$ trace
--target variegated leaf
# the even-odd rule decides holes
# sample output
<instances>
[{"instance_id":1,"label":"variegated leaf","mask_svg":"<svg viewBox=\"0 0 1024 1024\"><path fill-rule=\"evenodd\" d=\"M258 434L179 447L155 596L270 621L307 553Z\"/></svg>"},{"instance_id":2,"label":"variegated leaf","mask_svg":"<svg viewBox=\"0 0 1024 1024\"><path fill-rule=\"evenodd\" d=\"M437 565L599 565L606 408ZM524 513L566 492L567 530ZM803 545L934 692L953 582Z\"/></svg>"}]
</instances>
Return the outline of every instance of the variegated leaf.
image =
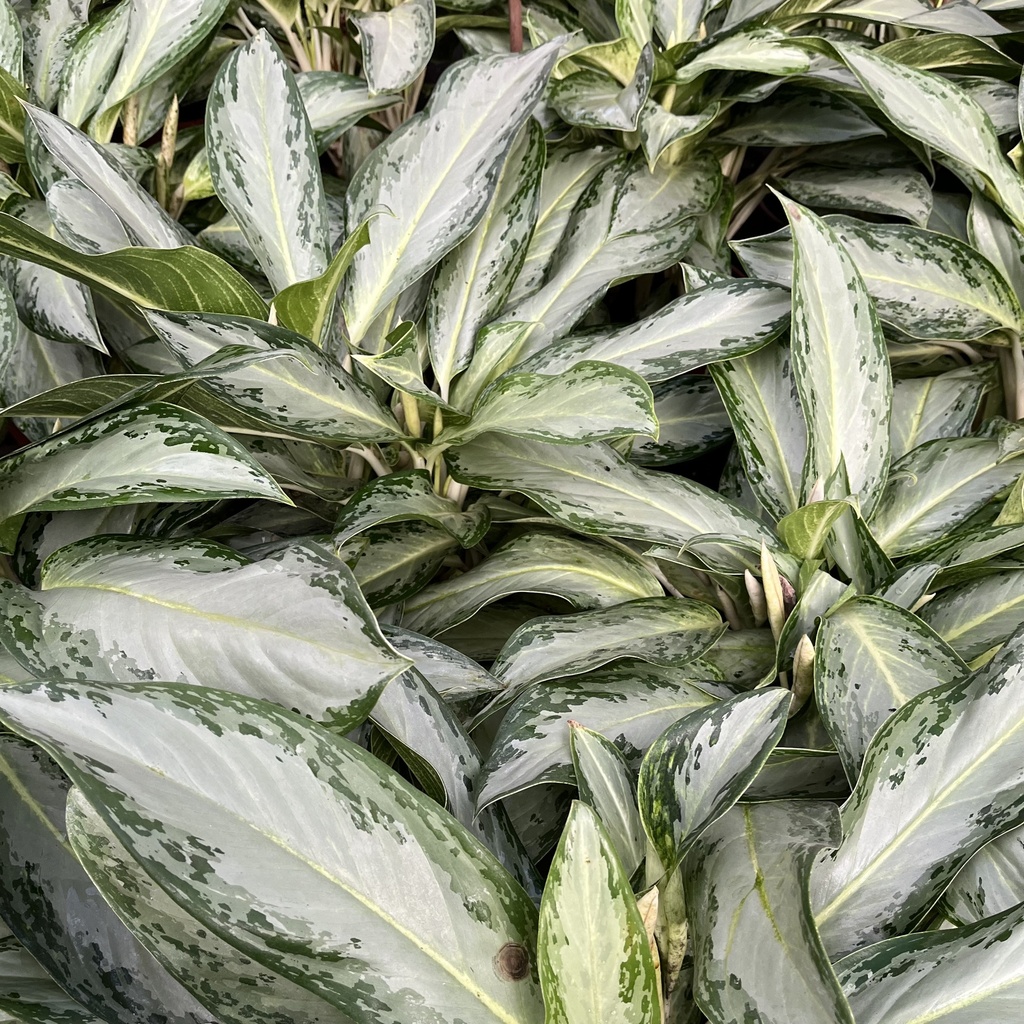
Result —
<instances>
[{"instance_id":1,"label":"variegated leaf","mask_svg":"<svg viewBox=\"0 0 1024 1024\"><path fill-rule=\"evenodd\" d=\"M260 362L206 381L204 386L266 426L268 432L313 439L383 441L402 436L398 424L368 388L301 336L259 320L226 316L149 312L146 320L188 370L228 346L243 346L254 351L294 351L299 358Z\"/></svg>"},{"instance_id":2,"label":"variegated leaf","mask_svg":"<svg viewBox=\"0 0 1024 1024\"><path fill-rule=\"evenodd\" d=\"M155 678L219 687L273 701L346 731L363 721L385 685L409 664L385 642L350 572L340 563L299 550L254 564L219 545L99 538L64 547L43 566L42 593L20 592L7 598L7 614L17 621L5 629L4 644L40 677L88 678L124 682ZM175 640L186 632L196 640L186 647Z\"/></svg>"},{"instance_id":3,"label":"variegated leaf","mask_svg":"<svg viewBox=\"0 0 1024 1024\"><path fill-rule=\"evenodd\" d=\"M693 137L711 126L719 115L721 108L717 103L711 105L698 114L688 115L677 115L665 110L660 104L649 100L642 109L638 123L641 145L649 167L653 171L660 158L673 143Z\"/></svg>"},{"instance_id":4,"label":"variegated leaf","mask_svg":"<svg viewBox=\"0 0 1024 1024\"><path fill-rule=\"evenodd\" d=\"M972 924L999 913L1018 907L1024 900L1024 826L1019 826L1004 833L981 848L960 871L943 894L942 905L948 917L961 924Z\"/></svg>"},{"instance_id":5,"label":"variegated leaf","mask_svg":"<svg viewBox=\"0 0 1024 1024\"><path fill-rule=\"evenodd\" d=\"M18 14L12 6L10 0L1 0L0 5L0 67L18 81L24 81L24 69L23 64L24 48L23 33Z\"/></svg>"},{"instance_id":6,"label":"variegated leaf","mask_svg":"<svg viewBox=\"0 0 1024 1024\"><path fill-rule=\"evenodd\" d=\"M638 801L644 828L665 873L672 873L710 824L723 815L743 794L782 737L790 701L789 692L774 688L739 695L689 713L662 733L647 752L640 767Z\"/></svg>"},{"instance_id":7,"label":"variegated leaf","mask_svg":"<svg viewBox=\"0 0 1024 1024\"><path fill-rule=\"evenodd\" d=\"M479 781L478 808L542 784L574 784L575 780L569 734L572 722L583 725L617 744L634 771L644 751L675 721L716 701L695 679L709 669L661 669L652 666L624 665L598 670L580 678L541 684L519 697L504 716Z\"/></svg>"},{"instance_id":8,"label":"variegated leaf","mask_svg":"<svg viewBox=\"0 0 1024 1024\"><path fill-rule=\"evenodd\" d=\"M935 375L894 381L893 406L890 428L893 460L897 460L922 444L938 439L960 437L968 433L973 424L983 396L993 387L992 365L983 363Z\"/></svg>"},{"instance_id":9,"label":"variegated leaf","mask_svg":"<svg viewBox=\"0 0 1024 1024\"><path fill-rule=\"evenodd\" d=\"M709 828L685 864L684 877L694 963L694 995L699 1006L713 1024L734 1024L752 1009L763 1024L853 1024L853 1017L815 929L807 897L807 872L817 851L837 844L842 834L834 805L828 803L775 801L737 806Z\"/></svg>"},{"instance_id":10,"label":"variegated leaf","mask_svg":"<svg viewBox=\"0 0 1024 1024\"><path fill-rule=\"evenodd\" d=\"M902 218L921 228L926 227L932 210L932 193L926 178L919 171L903 168L839 168L811 167L793 172L780 179L780 187L798 202L816 208L863 211Z\"/></svg>"},{"instance_id":11,"label":"variegated leaf","mask_svg":"<svg viewBox=\"0 0 1024 1024\"><path fill-rule=\"evenodd\" d=\"M623 866L627 878L632 878L644 859L646 842L636 800L633 776L624 755L613 742L601 734L578 723L570 723L570 747L580 800L593 809L608 833L611 844Z\"/></svg>"},{"instance_id":12,"label":"variegated leaf","mask_svg":"<svg viewBox=\"0 0 1024 1024\"><path fill-rule=\"evenodd\" d=\"M263 31L224 62L209 94L205 130L212 180L219 199L235 219L275 291L324 274L330 259L327 210L314 139L295 79L270 36Z\"/></svg>"},{"instance_id":13,"label":"variegated leaf","mask_svg":"<svg viewBox=\"0 0 1024 1024\"><path fill-rule=\"evenodd\" d=\"M820 857L811 875L812 903L825 946L833 956L843 955L906 930L933 902L951 878L986 841L1024 820L1024 769L1016 752L1024 729L1024 669L1021 662L1024 633L1019 632L996 658L967 680L933 688L913 699L884 723L869 746L854 794L843 808L844 839L836 852Z\"/></svg>"},{"instance_id":14,"label":"variegated leaf","mask_svg":"<svg viewBox=\"0 0 1024 1024\"><path fill-rule=\"evenodd\" d=\"M72 52L76 40L85 27L85 18L73 0L40 0L25 14L22 31L24 50L25 80L34 101L45 107L51 107L56 100L61 73Z\"/></svg>"},{"instance_id":15,"label":"variegated leaf","mask_svg":"<svg viewBox=\"0 0 1024 1024\"><path fill-rule=\"evenodd\" d=\"M434 0L404 0L388 10L356 13L352 20L358 30L364 72L371 96L382 93L399 92L414 82L425 69L434 47L434 29L435 13Z\"/></svg>"},{"instance_id":16,"label":"variegated leaf","mask_svg":"<svg viewBox=\"0 0 1024 1024\"><path fill-rule=\"evenodd\" d=\"M728 70L782 76L800 74L810 69L809 51L793 42L780 28L767 27L746 30L726 37L713 45L703 49L676 71L672 81L687 85L711 70ZM691 0L655 0L665 6L673 6L680 10L694 5Z\"/></svg>"},{"instance_id":17,"label":"variegated leaf","mask_svg":"<svg viewBox=\"0 0 1024 1024\"><path fill-rule=\"evenodd\" d=\"M552 43L522 55L468 58L451 66L437 85L426 110L408 121L365 160L348 191L348 223L360 223L375 207L384 206L393 215L377 218L369 245L355 257L341 300L351 340L357 344L367 333L371 324L403 290L416 281L474 228L484 214L509 149L543 89L558 51Z\"/></svg>"},{"instance_id":18,"label":"variegated leaf","mask_svg":"<svg viewBox=\"0 0 1024 1024\"><path fill-rule=\"evenodd\" d=\"M551 445L489 433L445 454L453 475L458 481L489 490L511 489L528 495L552 515L587 533L632 539L679 548L709 534L707 553L735 566L741 557L734 547L739 538L758 549L763 541L776 550L780 544L756 518L715 493L684 477L632 467L609 447L597 444L573 446ZM729 535L731 544L717 544L718 536Z\"/></svg>"},{"instance_id":19,"label":"variegated leaf","mask_svg":"<svg viewBox=\"0 0 1024 1024\"><path fill-rule=\"evenodd\" d=\"M486 506L479 503L465 511L452 501L437 494L433 488L430 475L421 469L393 473L370 482L345 503L336 523L333 541L336 547L340 547L359 534L379 524L418 520L437 526L449 534L465 548L472 548L482 540L490 525L490 516Z\"/></svg>"},{"instance_id":20,"label":"variegated leaf","mask_svg":"<svg viewBox=\"0 0 1024 1024\"><path fill-rule=\"evenodd\" d=\"M20 163L26 160L25 115L24 101L28 98L24 87L4 69L0 68L0 158L13 163Z\"/></svg>"},{"instance_id":21,"label":"variegated leaf","mask_svg":"<svg viewBox=\"0 0 1024 1024\"><path fill-rule=\"evenodd\" d=\"M569 332L615 280L661 270L682 258L696 234L696 217L707 212L718 197L722 179L718 167L703 155L680 164L659 167L652 173L642 162L619 160L603 168L580 196L552 258L543 285L521 301L512 302L502 315L502 320L536 323L521 355L533 354Z\"/></svg>"},{"instance_id":22,"label":"variegated leaf","mask_svg":"<svg viewBox=\"0 0 1024 1024\"><path fill-rule=\"evenodd\" d=\"M858 1024L912 1024L923 1019L936 1024L973 1024L977 1022L1011 1022L1024 995L1024 975L1021 952L1024 941L1024 909L1016 907L994 917L962 928L934 931L891 939L857 952L835 964L837 973Z\"/></svg>"},{"instance_id":23,"label":"variegated leaf","mask_svg":"<svg viewBox=\"0 0 1024 1024\"><path fill-rule=\"evenodd\" d=\"M381 608L403 600L420 591L433 579L446 557L459 551L459 544L447 531L427 523L412 521L374 527L351 543L356 547L350 554L346 546L339 550L339 556L353 561L354 575L372 607Z\"/></svg>"},{"instance_id":24,"label":"variegated leaf","mask_svg":"<svg viewBox=\"0 0 1024 1024\"><path fill-rule=\"evenodd\" d=\"M647 43L639 55L632 78L623 86L608 72L591 68L583 68L553 82L549 94L549 104L566 123L589 128L628 132L636 131L639 117L650 92L653 76L654 56L651 44Z\"/></svg>"},{"instance_id":25,"label":"variegated leaf","mask_svg":"<svg viewBox=\"0 0 1024 1024\"><path fill-rule=\"evenodd\" d=\"M164 972L105 903L71 849L65 834L65 814L69 784L60 770L44 752L11 735L0 736L0 880L0 911L18 938L53 978L88 1010L110 1023L129 1024L158 1015L175 1024L190 1024L205 1009Z\"/></svg>"},{"instance_id":26,"label":"variegated leaf","mask_svg":"<svg viewBox=\"0 0 1024 1024\"><path fill-rule=\"evenodd\" d=\"M128 97L154 82L196 49L216 27L230 5L226 0L131 0L127 35L116 73L104 97L103 110L108 111L121 105Z\"/></svg>"},{"instance_id":27,"label":"variegated leaf","mask_svg":"<svg viewBox=\"0 0 1024 1024\"><path fill-rule=\"evenodd\" d=\"M677 464L694 458L727 440L731 434L731 424L719 393L713 382L703 375L687 375L652 386L659 429L658 440L637 439L630 454L630 462L645 467L660 467Z\"/></svg>"},{"instance_id":28,"label":"variegated leaf","mask_svg":"<svg viewBox=\"0 0 1024 1024\"><path fill-rule=\"evenodd\" d=\"M389 94L370 96L366 81L361 78L332 71L300 72L295 78L319 150L323 151L366 115L391 106L402 98Z\"/></svg>"},{"instance_id":29,"label":"variegated leaf","mask_svg":"<svg viewBox=\"0 0 1024 1024\"><path fill-rule=\"evenodd\" d=\"M438 641L395 626L384 626L383 630L386 638L399 653L412 660L417 670L423 675L446 702L455 703L486 696L492 696L502 688L500 682L474 660Z\"/></svg>"},{"instance_id":30,"label":"variegated leaf","mask_svg":"<svg viewBox=\"0 0 1024 1024\"><path fill-rule=\"evenodd\" d=\"M954 171L965 176L969 182L993 189L1005 211L1019 228L1024 230L1024 186L1002 153L995 130L986 112L958 86L936 74L908 67L860 47L840 45L835 48L868 94L899 129L936 150L949 161Z\"/></svg>"},{"instance_id":31,"label":"variegated leaf","mask_svg":"<svg viewBox=\"0 0 1024 1024\"><path fill-rule=\"evenodd\" d=\"M657 1024L661 1015L658 983L646 930L627 876L609 836L594 811L584 803L574 802L549 870L540 909L538 944L539 969L546 1011L545 1024L587 1024L596 1020L613 1024Z\"/></svg>"},{"instance_id":32,"label":"variegated leaf","mask_svg":"<svg viewBox=\"0 0 1024 1024\"><path fill-rule=\"evenodd\" d=\"M653 26L667 49L679 44L691 42L699 37L700 26L707 14L716 7L721 5L722 0L653 0Z\"/></svg>"},{"instance_id":33,"label":"variegated leaf","mask_svg":"<svg viewBox=\"0 0 1024 1024\"><path fill-rule=\"evenodd\" d=\"M836 93L807 89L780 94L780 98L755 103L749 111L734 116L728 128L717 136L718 140L735 145L772 146L833 145L885 135L884 131L857 105Z\"/></svg>"},{"instance_id":34,"label":"variegated leaf","mask_svg":"<svg viewBox=\"0 0 1024 1024\"><path fill-rule=\"evenodd\" d=\"M801 507L801 475L806 456L807 430L797 391L789 349L781 344L771 344L748 356L727 360L712 366L710 371L729 414L747 481L764 507L778 520Z\"/></svg>"},{"instance_id":35,"label":"variegated leaf","mask_svg":"<svg viewBox=\"0 0 1024 1024\"><path fill-rule=\"evenodd\" d=\"M407 628L431 636L465 621L486 605L503 597L519 593L542 593L561 597L577 608L605 607L640 598L662 596L661 584L639 560L599 543L553 533L526 533L509 542L481 564L457 577L433 584L406 602L401 624Z\"/></svg>"},{"instance_id":36,"label":"variegated leaf","mask_svg":"<svg viewBox=\"0 0 1024 1024\"><path fill-rule=\"evenodd\" d=\"M456 715L426 679L415 669L408 669L383 688L373 708L370 720L384 733L417 776L424 768L437 778L450 811L468 830L478 836L529 893L539 895L541 880L517 838L503 809L494 806L477 812L475 796L482 760L478 748Z\"/></svg>"},{"instance_id":37,"label":"variegated leaf","mask_svg":"<svg viewBox=\"0 0 1024 1024\"><path fill-rule=\"evenodd\" d=\"M297 1024L353 1024L352 1018L285 976L240 953L210 928L197 928L195 919L168 896L138 863L78 788L72 788L67 800L67 830L76 856L89 871L89 877L112 909L124 919L130 920L136 937L177 980L199 998L210 1015L223 1024L277 1024L283 1016ZM217 986L209 983L211 973L219 979Z\"/></svg>"},{"instance_id":38,"label":"variegated leaf","mask_svg":"<svg viewBox=\"0 0 1024 1024\"><path fill-rule=\"evenodd\" d=\"M745 355L762 347L784 330L790 315L790 297L782 288L757 280L729 280L713 283L671 301L655 313L628 326L585 334L548 345L525 362L520 369L541 373L558 373L584 360L597 360L626 367L652 383L669 379L697 367Z\"/></svg>"},{"instance_id":39,"label":"variegated leaf","mask_svg":"<svg viewBox=\"0 0 1024 1024\"><path fill-rule=\"evenodd\" d=\"M61 119L79 128L104 103L117 68L129 29L132 4L118 3L92 22L76 39L70 58L63 67L57 108Z\"/></svg>"},{"instance_id":40,"label":"variegated leaf","mask_svg":"<svg viewBox=\"0 0 1024 1024\"><path fill-rule=\"evenodd\" d=\"M7 413L15 418L20 428L31 441L38 441L52 433L53 423L34 418L44 414L27 410L22 414L11 408L47 390L101 374L103 370L101 357L96 350L49 340L34 333L14 317L14 302L6 288L0 288L0 321L3 325L7 343L0 347L0 398L8 407Z\"/></svg>"},{"instance_id":41,"label":"variegated leaf","mask_svg":"<svg viewBox=\"0 0 1024 1024\"><path fill-rule=\"evenodd\" d=\"M793 316L791 348L794 378L808 426L808 444L801 489L805 498L819 479L829 484L840 467L844 465L850 488L859 497L865 516L876 506L886 481L890 448L889 429L892 384L881 328L863 281L847 251L832 230L815 215L793 203L784 204L795 242L793 281ZM845 498L845 486L825 497Z\"/></svg>"},{"instance_id":42,"label":"variegated leaf","mask_svg":"<svg viewBox=\"0 0 1024 1024\"><path fill-rule=\"evenodd\" d=\"M86 186L75 178L66 178L54 184L47 192L46 201L47 212L58 234L65 243L83 253L94 255L131 247L131 242L121 222L111 208Z\"/></svg>"},{"instance_id":43,"label":"variegated leaf","mask_svg":"<svg viewBox=\"0 0 1024 1024\"><path fill-rule=\"evenodd\" d=\"M987 572L978 578L940 593L921 609L921 618L934 630L965 660L972 661L1004 643L1019 626L1024 605L1024 570L1009 567L1001 571Z\"/></svg>"},{"instance_id":44,"label":"variegated leaf","mask_svg":"<svg viewBox=\"0 0 1024 1024\"><path fill-rule=\"evenodd\" d=\"M947 644L910 612L875 597L862 596L846 602L824 617L816 638L814 679L817 708L843 760L849 778L855 782L869 744L879 727L905 703L932 687L964 681L968 673L967 667Z\"/></svg>"},{"instance_id":45,"label":"variegated leaf","mask_svg":"<svg viewBox=\"0 0 1024 1024\"><path fill-rule=\"evenodd\" d=\"M178 407L154 402L109 414L74 428L0 461L0 522L30 510L90 508L155 501L184 501L247 497L289 502L278 486L255 463L241 445L207 421Z\"/></svg>"},{"instance_id":46,"label":"variegated leaf","mask_svg":"<svg viewBox=\"0 0 1024 1024\"><path fill-rule=\"evenodd\" d=\"M913 450L893 465L891 477L871 523L872 534L890 556L902 555L919 550L942 538L953 525L963 521L1000 491L1014 482L1024 467L1017 460L1024 452L1024 428L1004 423L1000 429L998 420L990 436L943 439L929 442Z\"/></svg>"},{"instance_id":47,"label":"variegated leaf","mask_svg":"<svg viewBox=\"0 0 1024 1024\"><path fill-rule=\"evenodd\" d=\"M487 432L560 444L578 444L629 435L657 436L658 428L651 389L641 377L632 371L608 362L583 361L556 375L520 372L506 374L483 393L474 408L469 423L448 426L435 440L438 445L461 445Z\"/></svg>"},{"instance_id":48,"label":"variegated leaf","mask_svg":"<svg viewBox=\"0 0 1024 1024\"><path fill-rule=\"evenodd\" d=\"M57 1022L61 1024L100 1024L103 1019L93 1015L55 983L42 967L14 937L0 938L0 1010L7 1021L18 1024L41 1022Z\"/></svg>"},{"instance_id":49,"label":"variegated leaf","mask_svg":"<svg viewBox=\"0 0 1024 1024\"><path fill-rule=\"evenodd\" d=\"M837 215L824 218L847 249L876 304L880 318L912 338L975 340L995 330L1019 330L1022 320L1021 305L996 267L968 245L948 235L904 225L876 225ZM749 273L783 284L789 284L791 249L786 230L757 240L734 245Z\"/></svg>"},{"instance_id":50,"label":"variegated leaf","mask_svg":"<svg viewBox=\"0 0 1024 1024\"><path fill-rule=\"evenodd\" d=\"M45 110L35 107L27 107L34 128L49 152L64 171L87 186L116 213L137 244L154 248L173 248L193 244L190 234L167 214L107 150L71 125Z\"/></svg>"},{"instance_id":51,"label":"variegated leaf","mask_svg":"<svg viewBox=\"0 0 1024 1024\"><path fill-rule=\"evenodd\" d=\"M447 400L452 379L469 365L478 331L500 311L526 257L527 247L536 219L546 147L543 132L538 123L531 120L524 126L499 173L493 194L482 218L470 234L440 261L427 301L426 320L427 345L431 364L442 398Z\"/></svg>"},{"instance_id":52,"label":"variegated leaf","mask_svg":"<svg viewBox=\"0 0 1024 1024\"><path fill-rule=\"evenodd\" d=\"M602 147L589 147L583 150L557 147L549 149L541 181L539 205L536 222L523 265L509 295L509 303L514 304L540 287L553 254L565 230L578 200L598 172L615 158L613 150Z\"/></svg>"},{"instance_id":53,"label":"variegated leaf","mask_svg":"<svg viewBox=\"0 0 1024 1024\"><path fill-rule=\"evenodd\" d=\"M663 667L679 667L698 658L718 639L724 628L718 612L710 606L697 601L674 598L654 598L617 605L609 608L533 620L518 629L504 646L490 669L504 684L503 701L538 683L579 675L620 659L634 659Z\"/></svg>"},{"instance_id":54,"label":"variegated leaf","mask_svg":"<svg viewBox=\"0 0 1024 1024\"><path fill-rule=\"evenodd\" d=\"M195 921L271 971L284 974L346 1012L360 1013L368 997L412 1020L428 1005L440 1023L471 1020L487 1024L535 1024L544 1016L534 970L536 914L532 904L495 858L451 817L360 748L291 713L268 704L224 692L155 683L113 687L87 683L52 683L33 688L2 690L0 704L7 724L33 737L55 757L131 855ZM274 793L254 800L251 783L274 764ZM170 866L200 854L204 868L187 879ZM381 883L382 864L390 877L421 880L411 887Z\"/></svg>"},{"instance_id":55,"label":"variegated leaf","mask_svg":"<svg viewBox=\"0 0 1024 1024\"><path fill-rule=\"evenodd\" d=\"M108 350L100 334L91 293L80 283L45 267L19 260L13 261L8 277L21 320L35 333L54 341L80 344L104 353ZM57 233L50 219L45 205L37 201L16 197L5 204L6 212L53 239Z\"/></svg>"}]
</instances>

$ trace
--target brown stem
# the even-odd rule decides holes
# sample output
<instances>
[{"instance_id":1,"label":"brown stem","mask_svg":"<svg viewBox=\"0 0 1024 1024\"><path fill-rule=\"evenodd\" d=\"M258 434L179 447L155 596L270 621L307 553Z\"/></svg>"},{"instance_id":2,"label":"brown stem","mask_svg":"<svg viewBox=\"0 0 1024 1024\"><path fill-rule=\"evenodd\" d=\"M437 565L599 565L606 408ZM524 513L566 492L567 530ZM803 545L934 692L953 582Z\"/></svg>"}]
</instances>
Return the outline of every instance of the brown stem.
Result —
<instances>
[{"instance_id":1,"label":"brown stem","mask_svg":"<svg viewBox=\"0 0 1024 1024\"><path fill-rule=\"evenodd\" d=\"M509 28L510 52L517 53L522 52L523 44L522 7L521 0L509 0Z\"/></svg>"}]
</instances>

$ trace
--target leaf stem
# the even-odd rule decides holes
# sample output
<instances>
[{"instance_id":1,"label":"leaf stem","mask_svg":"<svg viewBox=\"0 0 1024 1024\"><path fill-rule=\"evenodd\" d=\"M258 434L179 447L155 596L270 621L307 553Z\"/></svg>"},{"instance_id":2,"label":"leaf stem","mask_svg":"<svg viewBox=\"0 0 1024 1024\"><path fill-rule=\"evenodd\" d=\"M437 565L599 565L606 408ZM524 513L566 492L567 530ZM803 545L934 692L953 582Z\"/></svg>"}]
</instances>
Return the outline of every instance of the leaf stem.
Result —
<instances>
[{"instance_id":1,"label":"leaf stem","mask_svg":"<svg viewBox=\"0 0 1024 1024\"><path fill-rule=\"evenodd\" d=\"M523 45L522 0L509 0L509 30L510 52L517 53L522 51Z\"/></svg>"}]
</instances>

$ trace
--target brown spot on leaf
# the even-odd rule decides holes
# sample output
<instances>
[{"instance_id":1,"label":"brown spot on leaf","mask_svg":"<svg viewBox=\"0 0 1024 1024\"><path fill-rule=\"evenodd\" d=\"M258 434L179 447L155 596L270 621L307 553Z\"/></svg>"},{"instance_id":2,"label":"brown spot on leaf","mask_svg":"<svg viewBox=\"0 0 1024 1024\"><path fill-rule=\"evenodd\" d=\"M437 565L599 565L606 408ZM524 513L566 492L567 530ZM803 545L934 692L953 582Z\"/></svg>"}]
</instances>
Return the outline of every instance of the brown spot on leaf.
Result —
<instances>
[{"instance_id":1,"label":"brown spot on leaf","mask_svg":"<svg viewBox=\"0 0 1024 1024\"><path fill-rule=\"evenodd\" d=\"M509 942L502 946L493 960L494 969L500 979L510 981L516 981L524 979L530 972L530 960L528 950L518 943Z\"/></svg>"}]
</instances>

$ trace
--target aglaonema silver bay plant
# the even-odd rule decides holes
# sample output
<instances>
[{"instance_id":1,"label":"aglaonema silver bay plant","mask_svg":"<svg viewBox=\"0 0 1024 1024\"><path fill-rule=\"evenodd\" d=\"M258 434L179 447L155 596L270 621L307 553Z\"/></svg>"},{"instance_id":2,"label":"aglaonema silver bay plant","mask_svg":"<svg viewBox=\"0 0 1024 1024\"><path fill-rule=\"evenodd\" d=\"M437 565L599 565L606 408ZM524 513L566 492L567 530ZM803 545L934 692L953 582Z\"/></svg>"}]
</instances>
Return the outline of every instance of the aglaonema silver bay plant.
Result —
<instances>
[{"instance_id":1,"label":"aglaonema silver bay plant","mask_svg":"<svg viewBox=\"0 0 1024 1024\"><path fill-rule=\"evenodd\" d=\"M1019 90L1024 3L1013 0L510 0L258 0L0 0L0 1018L34 1024L1015 1024L1024 1010L1024 211Z\"/></svg>"}]
</instances>

